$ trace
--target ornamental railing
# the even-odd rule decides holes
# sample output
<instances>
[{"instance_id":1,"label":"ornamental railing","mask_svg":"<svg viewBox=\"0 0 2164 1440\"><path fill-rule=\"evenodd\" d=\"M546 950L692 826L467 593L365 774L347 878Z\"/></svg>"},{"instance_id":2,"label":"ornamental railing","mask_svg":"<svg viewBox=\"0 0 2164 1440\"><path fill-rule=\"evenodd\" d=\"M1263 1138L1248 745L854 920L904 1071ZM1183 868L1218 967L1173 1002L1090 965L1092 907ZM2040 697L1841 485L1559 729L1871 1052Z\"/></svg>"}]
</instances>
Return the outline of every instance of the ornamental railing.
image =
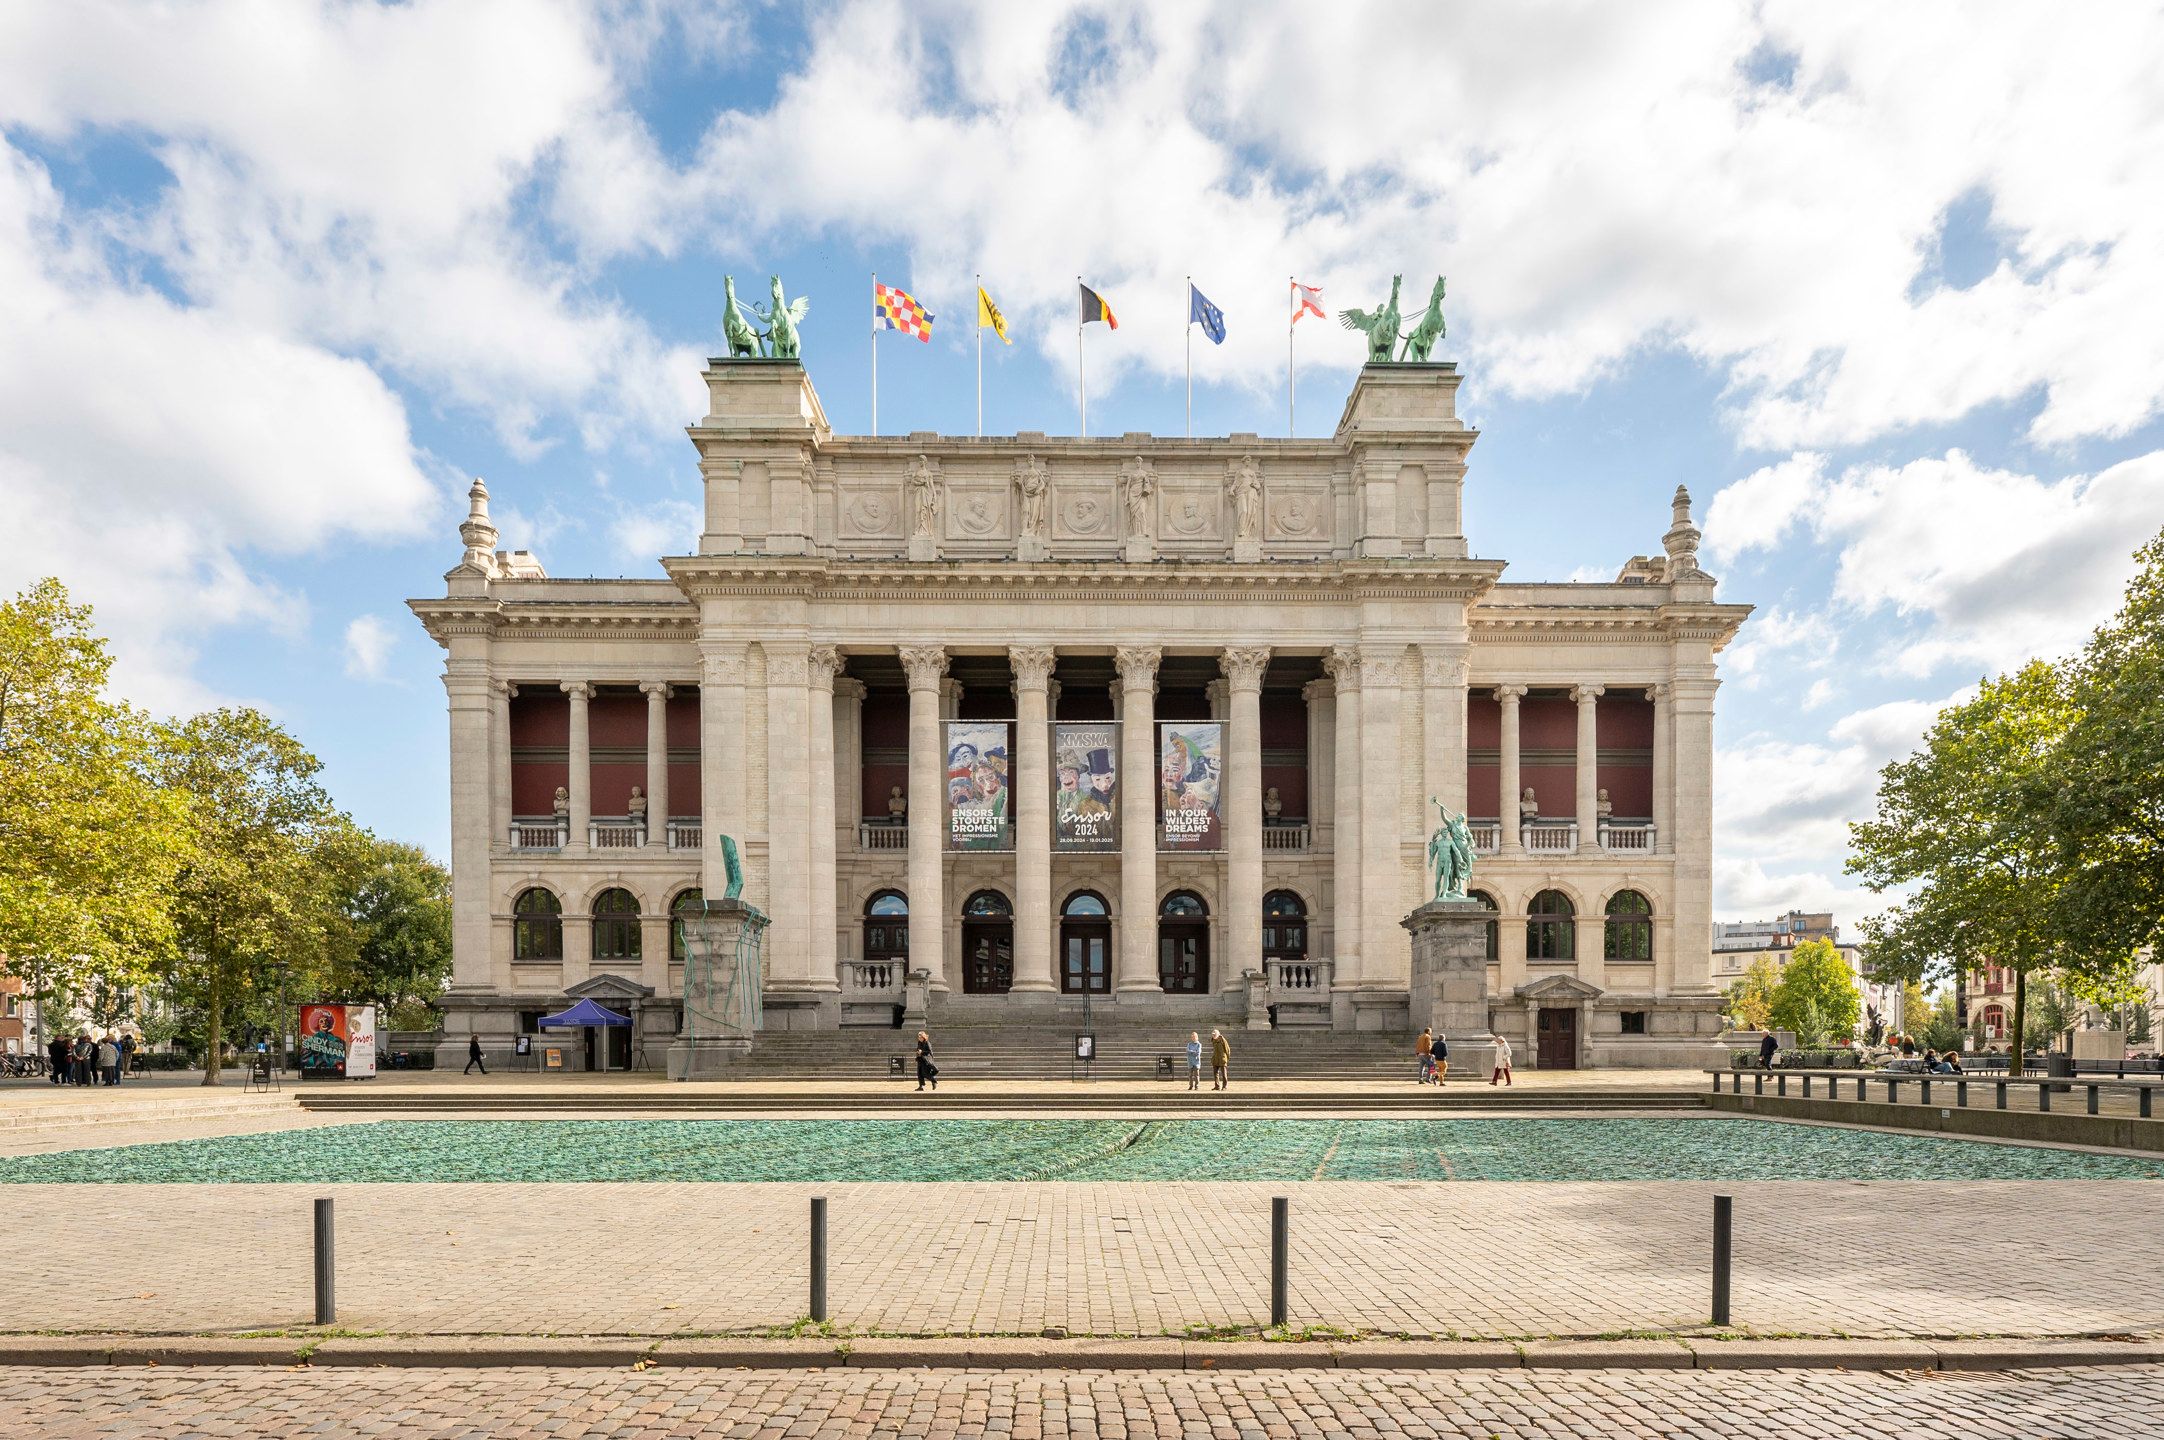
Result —
<instances>
[{"instance_id":1,"label":"ornamental railing","mask_svg":"<svg viewBox=\"0 0 2164 1440\"><path fill-rule=\"evenodd\" d=\"M566 831L555 818L551 817L513 819L509 829L508 843L512 849L528 851L555 851L563 849L568 840Z\"/></svg>"},{"instance_id":2,"label":"ornamental railing","mask_svg":"<svg viewBox=\"0 0 2164 1440\"><path fill-rule=\"evenodd\" d=\"M1612 854L1649 854L1654 851L1656 838L1655 826L1650 822L1602 821L1599 827L1599 842L1601 851Z\"/></svg>"},{"instance_id":3,"label":"ornamental railing","mask_svg":"<svg viewBox=\"0 0 2164 1440\"><path fill-rule=\"evenodd\" d=\"M1468 822L1475 854L1492 855L1499 853L1501 846L1502 826L1499 820L1476 820Z\"/></svg>"},{"instance_id":4,"label":"ornamental railing","mask_svg":"<svg viewBox=\"0 0 2164 1440\"><path fill-rule=\"evenodd\" d=\"M1262 832L1262 847L1265 851L1304 852L1310 848L1310 827L1306 824L1266 824Z\"/></svg>"},{"instance_id":5,"label":"ornamental railing","mask_svg":"<svg viewBox=\"0 0 2164 1440\"><path fill-rule=\"evenodd\" d=\"M645 839L644 823L637 823L626 817L609 817L592 820L589 825L589 846L594 849L634 849L643 846Z\"/></svg>"},{"instance_id":6,"label":"ornamental railing","mask_svg":"<svg viewBox=\"0 0 2164 1440\"><path fill-rule=\"evenodd\" d=\"M703 822L698 819L671 819L666 824L667 845L670 850L697 850L702 848Z\"/></svg>"},{"instance_id":7,"label":"ornamental railing","mask_svg":"<svg viewBox=\"0 0 2164 1440\"><path fill-rule=\"evenodd\" d=\"M872 821L863 821L859 827L859 849L865 851L906 851L908 847L908 827L904 824L889 824Z\"/></svg>"},{"instance_id":8,"label":"ornamental railing","mask_svg":"<svg viewBox=\"0 0 2164 1440\"><path fill-rule=\"evenodd\" d=\"M1565 854L1575 852L1577 845L1577 825L1575 821L1542 821L1525 822L1521 827L1521 844L1524 851L1530 854Z\"/></svg>"},{"instance_id":9,"label":"ornamental railing","mask_svg":"<svg viewBox=\"0 0 2164 1440\"><path fill-rule=\"evenodd\" d=\"M904 965L895 961L852 961L841 961L839 980L845 995L883 994L897 992L901 989L904 978Z\"/></svg>"}]
</instances>

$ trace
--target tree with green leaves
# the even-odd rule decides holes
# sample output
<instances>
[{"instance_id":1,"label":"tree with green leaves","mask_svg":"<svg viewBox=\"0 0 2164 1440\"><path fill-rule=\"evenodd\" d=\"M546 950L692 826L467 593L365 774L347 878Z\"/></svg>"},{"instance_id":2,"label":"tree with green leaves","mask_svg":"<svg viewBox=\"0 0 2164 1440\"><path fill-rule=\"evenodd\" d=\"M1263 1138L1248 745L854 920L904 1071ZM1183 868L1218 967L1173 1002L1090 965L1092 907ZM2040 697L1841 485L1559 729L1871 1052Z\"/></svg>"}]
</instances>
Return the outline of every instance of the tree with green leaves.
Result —
<instances>
[{"instance_id":1,"label":"tree with green leaves","mask_svg":"<svg viewBox=\"0 0 2164 1440\"><path fill-rule=\"evenodd\" d=\"M1770 1006L1773 1027L1797 1031L1799 1044L1823 1045L1830 1036L1852 1036L1862 1015L1862 998L1849 963L1829 940L1810 940L1797 944L1783 968ZM1811 1038L1806 1041L1806 1026L1811 1029Z\"/></svg>"},{"instance_id":2,"label":"tree with green leaves","mask_svg":"<svg viewBox=\"0 0 2164 1440\"><path fill-rule=\"evenodd\" d=\"M1983 681L1975 698L1942 711L1914 755L1884 767L1873 819L1851 825L1852 852L1846 867L1876 893L1914 887L1904 900L1864 922L1875 966L1881 976L1935 980L1988 957L2015 970L2015 1032L2023 1033L2029 974L2080 961L2066 953L2052 910L2065 879L2064 852L2049 819L2059 784L2058 749L2077 718L2063 678L2053 666L2036 660L2007 676ZM2012 1073L2021 1073L2018 1047Z\"/></svg>"},{"instance_id":3,"label":"tree with green leaves","mask_svg":"<svg viewBox=\"0 0 2164 1440\"><path fill-rule=\"evenodd\" d=\"M0 954L40 1003L40 1010L97 985L111 992L142 980L173 942L168 900L171 880L190 853L185 796L162 786L159 772L164 733L141 713L103 698L112 662L87 607L74 604L59 581L47 578L0 606Z\"/></svg>"},{"instance_id":4,"label":"tree with green leaves","mask_svg":"<svg viewBox=\"0 0 2164 1440\"><path fill-rule=\"evenodd\" d=\"M258 1025L293 969L321 964L335 898L328 848L342 839L345 824L316 780L321 763L282 728L252 709L223 709L196 716L177 728L172 767L173 782L189 796L194 842L174 884L174 916L179 937L172 976L183 1004L199 1005L204 1017L205 1085L218 1085L227 1020L243 1015Z\"/></svg>"},{"instance_id":5,"label":"tree with green leaves","mask_svg":"<svg viewBox=\"0 0 2164 1440\"><path fill-rule=\"evenodd\" d=\"M1935 997L1924 1005L1920 1024L1911 1032L1920 1044L1927 1048L1944 1052L1961 1050L1964 1032L1957 1009L1957 997L1950 986L1938 991Z\"/></svg>"},{"instance_id":6,"label":"tree with green leaves","mask_svg":"<svg viewBox=\"0 0 2164 1440\"><path fill-rule=\"evenodd\" d=\"M410 1014L439 997L450 979L452 934L451 882L449 872L418 846L382 839L354 827L335 844L336 925L327 978L330 991L345 999L377 1003L387 1012Z\"/></svg>"},{"instance_id":7,"label":"tree with green leaves","mask_svg":"<svg viewBox=\"0 0 2164 1440\"><path fill-rule=\"evenodd\" d=\"M1726 1011L1731 1028L1742 1030L1764 1030L1770 1027L1772 1000L1780 978L1779 971L1769 957L1757 956L1727 992Z\"/></svg>"}]
</instances>

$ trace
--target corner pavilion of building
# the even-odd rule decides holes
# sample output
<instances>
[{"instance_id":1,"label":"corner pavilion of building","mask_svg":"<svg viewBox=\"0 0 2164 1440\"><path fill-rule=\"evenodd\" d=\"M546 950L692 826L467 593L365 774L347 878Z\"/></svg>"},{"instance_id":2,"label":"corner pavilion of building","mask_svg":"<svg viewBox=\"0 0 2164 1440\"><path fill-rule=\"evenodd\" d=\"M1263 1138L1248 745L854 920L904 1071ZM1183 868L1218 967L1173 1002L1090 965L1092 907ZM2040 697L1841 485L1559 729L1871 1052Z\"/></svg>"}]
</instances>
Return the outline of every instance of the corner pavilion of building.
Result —
<instances>
[{"instance_id":1,"label":"corner pavilion of building","mask_svg":"<svg viewBox=\"0 0 2164 1440\"><path fill-rule=\"evenodd\" d=\"M697 553L661 559L665 580L552 579L527 552L500 552L479 480L445 595L410 605L448 655L456 960L446 1044L461 1052L468 1028L499 1049L571 998L590 996L635 1018L572 1063L657 1068L681 1014L683 938L673 919L727 883L720 836L736 839L748 901L765 911L763 1028L793 1030L915 1023L1074 1028L1086 996L1096 1025L1320 1027L1389 1032L1408 1025L1409 912L1426 899L1430 797L1472 818L1478 897L1488 902L1492 1023L1528 1066L1681 1065L1715 1057L1720 1018L1710 954L1711 774L1716 658L1751 607L1717 603L1682 488L1657 557L1631 557L1611 583L1504 583L1505 562L1470 556L1460 506L1474 433L1457 418L1454 364L1367 366L1329 439L834 435L798 362L715 359L706 370L710 412L690 429L706 491Z\"/></svg>"}]
</instances>

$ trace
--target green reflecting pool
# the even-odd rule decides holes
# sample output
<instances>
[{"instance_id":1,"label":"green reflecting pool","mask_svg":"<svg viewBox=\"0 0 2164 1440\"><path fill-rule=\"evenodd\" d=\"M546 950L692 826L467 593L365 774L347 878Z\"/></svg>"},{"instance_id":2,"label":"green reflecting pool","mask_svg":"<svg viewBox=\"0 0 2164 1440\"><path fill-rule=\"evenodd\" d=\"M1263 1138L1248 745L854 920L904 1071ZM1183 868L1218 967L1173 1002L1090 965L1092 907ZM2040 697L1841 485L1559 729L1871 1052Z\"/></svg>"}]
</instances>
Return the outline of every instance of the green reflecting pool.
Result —
<instances>
[{"instance_id":1,"label":"green reflecting pool","mask_svg":"<svg viewBox=\"0 0 2164 1440\"><path fill-rule=\"evenodd\" d=\"M2164 1179L2164 1163L2129 1157L1738 1119L1599 1118L1593 1119L1273 1120L927 1120L397 1121L0 1158L0 1183L336 1182L1433 1180L1486 1181Z\"/></svg>"}]
</instances>

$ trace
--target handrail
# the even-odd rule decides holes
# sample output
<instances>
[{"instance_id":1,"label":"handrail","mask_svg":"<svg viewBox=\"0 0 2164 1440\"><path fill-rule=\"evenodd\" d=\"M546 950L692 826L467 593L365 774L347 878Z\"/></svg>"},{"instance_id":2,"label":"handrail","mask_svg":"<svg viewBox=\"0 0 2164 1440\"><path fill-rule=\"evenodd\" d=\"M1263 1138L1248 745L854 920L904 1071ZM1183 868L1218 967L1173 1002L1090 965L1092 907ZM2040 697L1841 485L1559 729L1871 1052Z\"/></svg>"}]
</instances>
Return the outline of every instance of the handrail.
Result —
<instances>
[{"instance_id":1,"label":"handrail","mask_svg":"<svg viewBox=\"0 0 2164 1440\"><path fill-rule=\"evenodd\" d=\"M1766 1094L1766 1078L1774 1078L1776 1098L1788 1097L1788 1081L1795 1077L1803 1082L1801 1099L1813 1099L1813 1081L1827 1079L1825 1100L1839 1101L1841 1080L1856 1082L1855 1100L1868 1103L1871 1082L1886 1086L1885 1103L1899 1104L1902 1085L1916 1085L1918 1104L1932 1104L1932 1085L1954 1088L1955 1108L1968 1108L1968 1089L1971 1084L1995 1087L1995 1109L2006 1110L2007 1087L2033 1086L2037 1089L2038 1112L2050 1112L2050 1095L2080 1088L2086 1092L2086 1114L2099 1115L2099 1095L2104 1092L2133 1092L2137 1097L2139 1118L2152 1119L2154 1091L2164 1088L2164 1078L2028 1075L2014 1076L1999 1072L1940 1073L1854 1068L1707 1068L1702 1072L1713 1076L1713 1094L1722 1093L1722 1077L1735 1076L1730 1092L1741 1096L1744 1076L1752 1076L1754 1097Z\"/></svg>"}]
</instances>

